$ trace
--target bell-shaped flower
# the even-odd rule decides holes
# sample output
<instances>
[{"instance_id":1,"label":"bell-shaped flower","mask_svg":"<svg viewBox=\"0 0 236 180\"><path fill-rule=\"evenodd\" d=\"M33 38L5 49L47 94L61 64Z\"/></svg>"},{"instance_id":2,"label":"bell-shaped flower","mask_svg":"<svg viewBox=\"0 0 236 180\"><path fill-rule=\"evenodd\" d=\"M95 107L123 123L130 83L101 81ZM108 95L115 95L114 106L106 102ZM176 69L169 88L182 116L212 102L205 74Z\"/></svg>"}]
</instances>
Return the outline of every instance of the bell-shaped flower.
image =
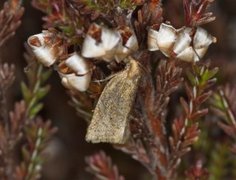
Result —
<instances>
[{"instance_id":1,"label":"bell-shaped flower","mask_svg":"<svg viewBox=\"0 0 236 180\"><path fill-rule=\"evenodd\" d=\"M191 35L191 28L185 28L178 30L178 33L177 33L175 42L173 47L173 51L175 54L179 54L180 53L190 46L192 40Z\"/></svg>"},{"instance_id":2,"label":"bell-shaped flower","mask_svg":"<svg viewBox=\"0 0 236 180\"><path fill-rule=\"evenodd\" d=\"M211 44L216 42L216 38L212 36L205 30L199 27L195 30L191 28L187 27L183 27L183 28L177 30L172 27L172 26L162 23L158 32L152 29L149 30L148 35L148 48L150 51L154 51L159 50L165 55L168 57L174 57L183 61L191 62L195 62L200 60L205 54L210 44Z\"/></svg>"},{"instance_id":3,"label":"bell-shaped flower","mask_svg":"<svg viewBox=\"0 0 236 180\"><path fill-rule=\"evenodd\" d=\"M200 27L198 27L194 36L193 43L194 48L199 57L202 58L206 53L210 44L215 43L216 43L217 39L209 34L207 31Z\"/></svg>"},{"instance_id":4,"label":"bell-shaped flower","mask_svg":"<svg viewBox=\"0 0 236 180\"><path fill-rule=\"evenodd\" d=\"M75 53L61 63L59 65L58 70L59 76L60 74L62 84L67 88L72 90L82 91L82 92L87 90L89 86L91 79L92 72L89 70L91 70L88 63L84 58L80 56L76 53Z\"/></svg>"},{"instance_id":5,"label":"bell-shaped flower","mask_svg":"<svg viewBox=\"0 0 236 180\"><path fill-rule=\"evenodd\" d=\"M95 24L92 24L89 29L87 34L84 40L82 48L82 56L88 58L95 58L104 60L108 62L113 60L114 58L114 54L118 45L121 40L121 36L120 35L117 31L106 28L106 27Z\"/></svg>"},{"instance_id":6,"label":"bell-shaped flower","mask_svg":"<svg viewBox=\"0 0 236 180\"><path fill-rule=\"evenodd\" d=\"M42 33L30 36L27 41L28 45L32 48L34 54L39 62L48 67L54 64L58 57L59 56L63 53L64 50L62 46L62 42L61 39L57 38L56 38L54 34L48 31L43 31Z\"/></svg>"},{"instance_id":7,"label":"bell-shaped flower","mask_svg":"<svg viewBox=\"0 0 236 180\"><path fill-rule=\"evenodd\" d=\"M117 48L115 52L115 58L117 62L121 62L123 60L129 55L134 52L138 50L139 46L138 45L138 41L136 36L134 32L128 28L123 28L125 29L120 29L119 32L122 38L122 40Z\"/></svg>"},{"instance_id":8,"label":"bell-shaped flower","mask_svg":"<svg viewBox=\"0 0 236 180\"><path fill-rule=\"evenodd\" d=\"M176 29L171 26L167 24L162 23L159 30L158 31L151 29L149 30L148 35L148 48L150 51L154 51L159 50L165 54L168 58L170 53L169 53L175 42L176 38Z\"/></svg>"}]
</instances>

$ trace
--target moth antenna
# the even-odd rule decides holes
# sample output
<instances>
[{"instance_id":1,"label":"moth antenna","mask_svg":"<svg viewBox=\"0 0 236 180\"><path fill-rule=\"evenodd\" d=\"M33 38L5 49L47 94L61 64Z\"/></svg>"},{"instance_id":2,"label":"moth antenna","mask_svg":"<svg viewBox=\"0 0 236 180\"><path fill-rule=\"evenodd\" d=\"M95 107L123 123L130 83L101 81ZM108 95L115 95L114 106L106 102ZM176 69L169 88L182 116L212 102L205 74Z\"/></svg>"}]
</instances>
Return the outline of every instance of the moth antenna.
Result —
<instances>
[{"instance_id":1,"label":"moth antenna","mask_svg":"<svg viewBox=\"0 0 236 180\"><path fill-rule=\"evenodd\" d=\"M99 80L93 80L93 82L99 83L107 81L111 79L116 76L116 75L120 73L120 72L113 74L103 79Z\"/></svg>"}]
</instances>

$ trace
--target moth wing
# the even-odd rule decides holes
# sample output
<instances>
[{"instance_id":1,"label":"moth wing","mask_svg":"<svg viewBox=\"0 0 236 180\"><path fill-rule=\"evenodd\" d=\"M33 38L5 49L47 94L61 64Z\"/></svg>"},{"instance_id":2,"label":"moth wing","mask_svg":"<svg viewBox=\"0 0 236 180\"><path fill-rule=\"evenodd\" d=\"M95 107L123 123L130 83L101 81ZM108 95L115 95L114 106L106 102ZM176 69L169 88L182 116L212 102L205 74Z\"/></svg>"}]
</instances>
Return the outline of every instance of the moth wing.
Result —
<instances>
[{"instance_id":1,"label":"moth wing","mask_svg":"<svg viewBox=\"0 0 236 180\"><path fill-rule=\"evenodd\" d=\"M125 142L127 138L129 130L129 115L132 109L133 104L135 97L139 80L141 76L135 79L131 76L128 77L128 69L127 69L116 76L108 82L101 95L97 104L94 112L93 117L87 131L86 140L95 143L103 142L110 143L116 143L121 144Z\"/></svg>"}]
</instances>

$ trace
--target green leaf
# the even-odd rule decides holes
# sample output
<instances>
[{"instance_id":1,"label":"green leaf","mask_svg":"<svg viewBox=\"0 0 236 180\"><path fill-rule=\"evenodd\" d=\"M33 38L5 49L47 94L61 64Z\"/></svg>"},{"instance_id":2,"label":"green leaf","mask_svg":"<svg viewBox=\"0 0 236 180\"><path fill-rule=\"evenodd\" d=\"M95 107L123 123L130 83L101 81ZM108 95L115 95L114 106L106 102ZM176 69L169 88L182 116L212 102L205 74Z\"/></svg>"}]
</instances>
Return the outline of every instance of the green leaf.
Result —
<instances>
[{"instance_id":1,"label":"green leaf","mask_svg":"<svg viewBox=\"0 0 236 180\"><path fill-rule=\"evenodd\" d=\"M43 72L40 77L42 85L44 82L45 84L45 80L46 82L49 78L51 76L52 72L51 70L47 70Z\"/></svg>"},{"instance_id":2,"label":"green leaf","mask_svg":"<svg viewBox=\"0 0 236 180\"><path fill-rule=\"evenodd\" d=\"M218 68L215 68L211 70L206 69L202 76L201 75L201 79L203 83L207 83L207 81L214 77L217 73L218 72Z\"/></svg>"},{"instance_id":3,"label":"green leaf","mask_svg":"<svg viewBox=\"0 0 236 180\"><path fill-rule=\"evenodd\" d=\"M187 77L190 82L192 86L196 86L198 83L197 78L192 72L188 71L186 73Z\"/></svg>"},{"instance_id":4,"label":"green leaf","mask_svg":"<svg viewBox=\"0 0 236 180\"><path fill-rule=\"evenodd\" d=\"M31 111L31 107L32 109L33 105L34 107L37 102L37 98L34 96L30 101L28 104L28 111Z\"/></svg>"},{"instance_id":5,"label":"green leaf","mask_svg":"<svg viewBox=\"0 0 236 180\"><path fill-rule=\"evenodd\" d=\"M24 159L29 161L31 156L29 152L24 145L21 150L22 152L22 156L23 154Z\"/></svg>"},{"instance_id":6,"label":"green leaf","mask_svg":"<svg viewBox=\"0 0 236 180\"><path fill-rule=\"evenodd\" d=\"M64 32L66 36L70 37L74 35L75 33L75 29L71 26L60 26L59 28Z\"/></svg>"},{"instance_id":7,"label":"green leaf","mask_svg":"<svg viewBox=\"0 0 236 180\"><path fill-rule=\"evenodd\" d=\"M30 90L23 81L22 83L21 81L21 91L23 95L23 97L26 102L29 102L32 96L32 94Z\"/></svg>"},{"instance_id":8,"label":"green leaf","mask_svg":"<svg viewBox=\"0 0 236 180\"><path fill-rule=\"evenodd\" d=\"M224 110L225 109L224 105L222 101L222 97L217 93L215 93L213 97L214 101L213 99L213 105L217 108L221 110Z\"/></svg>"},{"instance_id":9,"label":"green leaf","mask_svg":"<svg viewBox=\"0 0 236 180\"><path fill-rule=\"evenodd\" d=\"M35 95L37 100L38 101L45 97L48 93L50 89L50 85L47 85L47 86L39 88L36 93Z\"/></svg>"},{"instance_id":10,"label":"green leaf","mask_svg":"<svg viewBox=\"0 0 236 180\"><path fill-rule=\"evenodd\" d=\"M34 118L36 114L38 114L39 111L42 110L43 106L43 103L40 103L38 104L31 108L31 109L29 113L30 118Z\"/></svg>"},{"instance_id":11,"label":"green leaf","mask_svg":"<svg viewBox=\"0 0 236 180\"><path fill-rule=\"evenodd\" d=\"M209 71L209 79L210 79L216 76L216 75L219 71L219 68L217 67Z\"/></svg>"},{"instance_id":12,"label":"green leaf","mask_svg":"<svg viewBox=\"0 0 236 180\"><path fill-rule=\"evenodd\" d=\"M212 153L211 154L211 161L209 165L209 169L210 175L209 180L218 180L225 179L228 171L229 155L229 151L228 147L224 144L217 144Z\"/></svg>"}]
</instances>

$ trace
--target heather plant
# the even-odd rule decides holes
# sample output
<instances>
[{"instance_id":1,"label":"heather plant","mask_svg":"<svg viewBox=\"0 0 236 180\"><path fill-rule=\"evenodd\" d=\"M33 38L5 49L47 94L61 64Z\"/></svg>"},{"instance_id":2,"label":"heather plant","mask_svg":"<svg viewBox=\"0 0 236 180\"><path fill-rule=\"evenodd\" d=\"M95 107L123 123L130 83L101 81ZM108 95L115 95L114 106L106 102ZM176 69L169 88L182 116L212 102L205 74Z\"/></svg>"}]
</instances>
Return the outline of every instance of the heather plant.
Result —
<instances>
[{"instance_id":1,"label":"heather plant","mask_svg":"<svg viewBox=\"0 0 236 180\"><path fill-rule=\"evenodd\" d=\"M27 64L24 70L26 78L20 83L22 100L15 102L13 110L8 109L9 98L8 91L15 79L15 70L20 68L1 60L0 65L0 162L0 178L8 180L15 180L54 179L47 176L45 168L50 159L50 153L57 153L58 146L52 147L53 139L60 130L48 120L46 120L42 112L46 104L44 100L50 91L51 85L48 80L52 74L57 76L70 100L67 104L77 112L77 119L86 121L87 127L83 140L98 147L100 143L105 143L129 156L141 164L149 173L139 179L232 179L236 177L234 170L236 163L235 155L236 151L235 140L236 136L235 103L235 85L227 84L220 82L227 79L224 70L219 68L206 57L211 57L212 50L208 53L209 47L217 44L217 36L206 30L204 26L218 20L209 9L216 3L212 0L183 0L180 8L183 14L175 17L176 21L182 23L178 26L167 17L171 14L170 4L177 6L177 0L165 3L158 0L101 0L97 1L87 0L32 0L32 6L44 13L42 31L28 37L25 44L24 58ZM78 176L82 179L86 178L117 180L126 179L124 169L129 172L129 167L122 168L114 164L113 155L108 156L103 150L83 158L87 166L82 168L92 176ZM15 33L20 24L24 12L23 3L19 0L7 0L0 12L0 47L4 45ZM55 178L70 179L70 175ZM178 10L173 9L173 15ZM56 106L53 110L58 111Z\"/></svg>"}]
</instances>

